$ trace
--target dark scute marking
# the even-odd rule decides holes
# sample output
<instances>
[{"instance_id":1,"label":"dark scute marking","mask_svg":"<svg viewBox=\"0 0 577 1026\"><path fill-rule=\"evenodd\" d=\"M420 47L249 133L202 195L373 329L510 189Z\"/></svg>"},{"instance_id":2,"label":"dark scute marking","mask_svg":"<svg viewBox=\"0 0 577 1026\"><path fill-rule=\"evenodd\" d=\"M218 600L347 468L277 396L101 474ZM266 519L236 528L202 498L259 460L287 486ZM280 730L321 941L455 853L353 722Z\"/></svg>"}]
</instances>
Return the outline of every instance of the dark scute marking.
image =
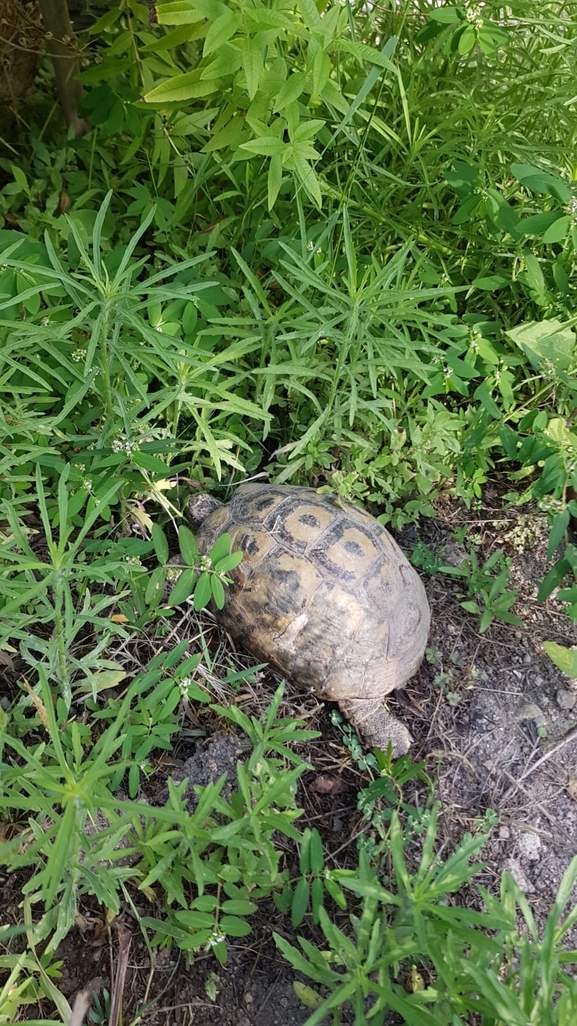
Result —
<instances>
[{"instance_id":1,"label":"dark scute marking","mask_svg":"<svg viewBox=\"0 0 577 1026\"><path fill-rule=\"evenodd\" d=\"M271 608L276 616L286 616L292 613L296 615L303 603L300 595L301 585L298 573L292 570L277 569L274 573L274 585L269 594Z\"/></svg>"},{"instance_id":2,"label":"dark scute marking","mask_svg":"<svg viewBox=\"0 0 577 1026\"><path fill-rule=\"evenodd\" d=\"M247 555L252 556L257 554L259 550L259 546L257 541L253 535L245 534L240 537L239 542L241 548Z\"/></svg>"},{"instance_id":3,"label":"dark scute marking","mask_svg":"<svg viewBox=\"0 0 577 1026\"><path fill-rule=\"evenodd\" d=\"M350 540L345 542L344 548L347 553L353 556L363 556L363 549L361 545L354 541Z\"/></svg>"},{"instance_id":4,"label":"dark scute marking","mask_svg":"<svg viewBox=\"0 0 577 1026\"><path fill-rule=\"evenodd\" d=\"M265 496L256 500L254 503L255 508L259 511L262 511L270 507L275 501L275 496Z\"/></svg>"},{"instance_id":5,"label":"dark scute marking","mask_svg":"<svg viewBox=\"0 0 577 1026\"><path fill-rule=\"evenodd\" d=\"M305 513L299 517L299 522L308 526L315 528L319 528L320 524L319 520L313 514L309 513Z\"/></svg>"}]
</instances>

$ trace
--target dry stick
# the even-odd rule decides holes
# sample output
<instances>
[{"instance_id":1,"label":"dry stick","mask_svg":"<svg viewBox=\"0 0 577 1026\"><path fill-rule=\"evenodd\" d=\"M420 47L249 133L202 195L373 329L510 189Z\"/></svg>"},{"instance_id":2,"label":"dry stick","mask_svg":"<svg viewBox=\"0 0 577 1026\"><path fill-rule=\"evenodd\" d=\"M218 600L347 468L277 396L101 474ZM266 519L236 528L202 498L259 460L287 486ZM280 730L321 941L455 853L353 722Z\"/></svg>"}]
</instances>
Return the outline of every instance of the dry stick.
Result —
<instances>
[{"instance_id":1,"label":"dry stick","mask_svg":"<svg viewBox=\"0 0 577 1026\"><path fill-rule=\"evenodd\" d=\"M82 1026L86 1012L88 1008L90 1000L90 989L85 989L79 992L78 992L75 998L71 1016L69 1022L69 1026Z\"/></svg>"},{"instance_id":2,"label":"dry stick","mask_svg":"<svg viewBox=\"0 0 577 1026\"><path fill-rule=\"evenodd\" d=\"M542 756L534 763L523 772L519 778L519 781L522 781L533 773L545 762L565 746L573 740L577 739L577 727L574 727L557 742Z\"/></svg>"},{"instance_id":3,"label":"dry stick","mask_svg":"<svg viewBox=\"0 0 577 1026\"><path fill-rule=\"evenodd\" d=\"M58 98L67 126L72 127L75 138L83 135L88 129L89 125L78 116L78 107L83 95L82 87L77 78L79 73L78 52L75 46L75 38L71 24L66 0L38 0L44 28L49 44L48 50L53 64Z\"/></svg>"},{"instance_id":4,"label":"dry stick","mask_svg":"<svg viewBox=\"0 0 577 1026\"><path fill-rule=\"evenodd\" d=\"M117 929L119 945L118 946L118 962L116 971L114 975L114 982L112 990L109 1019L110 1026L117 1026L121 1022L122 1010L122 1001L129 955L131 944L131 934L125 927L119 924Z\"/></svg>"}]
</instances>

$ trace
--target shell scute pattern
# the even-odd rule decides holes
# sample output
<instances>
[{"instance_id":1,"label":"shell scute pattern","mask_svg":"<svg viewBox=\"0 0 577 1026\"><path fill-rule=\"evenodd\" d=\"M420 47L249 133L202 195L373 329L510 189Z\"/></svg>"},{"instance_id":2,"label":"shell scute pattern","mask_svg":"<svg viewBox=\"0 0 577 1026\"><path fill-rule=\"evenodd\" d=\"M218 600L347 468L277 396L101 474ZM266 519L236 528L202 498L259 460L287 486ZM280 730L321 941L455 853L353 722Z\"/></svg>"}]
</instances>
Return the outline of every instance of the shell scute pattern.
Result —
<instances>
[{"instance_id":1,"label":"shell scute pattern","mask_svg":"<svg viewBox=\"0 0 577 1026\"><path fill-rule=\"evenodd\" d=\"M406 682L419 667L426 644L430 614L421 580L385 528L363 510L338 504L311 489L261 484L240 485L228 505L212 510L196 532L200 551L207 553L219 534L230 532L233 549L242 549L245 559L230 575L234 583L226 592L225 608L217 615L227 630L259 658L268 661L297 684L315 690L320 696L337 702L369 742L384 747L390 739L396 755L407 750L411 739L407 729L389 714L381 703L387 693Z\"/></svg>"}]
</instances>

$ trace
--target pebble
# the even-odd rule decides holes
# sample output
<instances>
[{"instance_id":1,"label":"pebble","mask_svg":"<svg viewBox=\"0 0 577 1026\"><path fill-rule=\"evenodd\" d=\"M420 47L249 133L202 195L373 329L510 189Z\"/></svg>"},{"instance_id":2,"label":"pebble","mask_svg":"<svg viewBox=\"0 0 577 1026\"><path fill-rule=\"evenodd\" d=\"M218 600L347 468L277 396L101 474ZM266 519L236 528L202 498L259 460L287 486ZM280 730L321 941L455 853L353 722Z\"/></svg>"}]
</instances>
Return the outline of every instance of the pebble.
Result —
<instances>
[{"instance_id":1,"label":"pebble","mask_svg":"<svg viewBox=\"0 0 577 1026\"><path fill-rule=\"evenodd\" d=\"M572 710L577 703L577 695L570 691L559 689L556 694L557 703L562 710Z\"/></svg>"},{"instance_id":2,"label":"pebble","mask_svg":"<svg viewBox=\"0 0 577 1026\"><path fill-rule=\"evenodd\" d=\"M518 841L518 846L522 855L530 861L536 861L540 859L541 840L539 836L531 832L523 831L520 835Z\"/></svg>"},{"instance_id":3,"label":"pebble","mask_svg":"<svg viewBox=\"0 0 577 1026\"><path fill-rule=\"evenodd\" d=\"M530 665L532 662L532 656L528 653L526 653L523 657L523 663L526 665Z\"/></svg>"},{"instance_id":4,"label":"pebble","mask_svg":"<svg viewBox=\"0 0 577 1026\"><path fill-rule=\"evenodd\" d=\"M510 838L510 829L506 826L500 826L498 832L498 837L502 840L506 840Z\"/></svg>"},{"instance_id":5,"label":"pebble","mask_svg":"<svg viewBox=\"0 0 577 1026\"><path fill-rule=\"evenodd\" d=\"M519 709L517 715L518 720L533 720L538 728L545 725L545 718L540 708L535 703L524 703Z\"/></svg>"},{"instance_id":6,"label":"pebble","mask_svg":"<svg viewBox=\"0 0 577 1026\"><path fill-rule=\"evenodd\" d=\"M507 858L502 866L505 871L509 872L520 888L525 894L534 893L535 888L526 876L518 861L512 858Z\"/></svg>"}]
</instances>

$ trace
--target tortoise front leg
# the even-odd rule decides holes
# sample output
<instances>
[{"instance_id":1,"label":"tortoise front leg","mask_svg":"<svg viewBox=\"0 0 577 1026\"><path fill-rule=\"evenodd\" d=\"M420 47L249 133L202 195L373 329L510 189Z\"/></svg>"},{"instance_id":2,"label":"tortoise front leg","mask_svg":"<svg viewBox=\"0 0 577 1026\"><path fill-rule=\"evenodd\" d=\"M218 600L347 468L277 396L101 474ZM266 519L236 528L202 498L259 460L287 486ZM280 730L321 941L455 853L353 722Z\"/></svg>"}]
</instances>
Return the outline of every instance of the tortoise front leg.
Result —
<instances>
[{"instance_id":1,"label":"tortoise front leg","mask_svg":"<svg viewBox=\"0 0 577 1026\"><path fill-rule=\"evenodd\" d=\"M349 698L339 701L339 706L343 714L351 723L368 746L378 747L385 752L390 741L392 747L392 753L395 758L407 753L409 749L413 739L407 727L385 709L380 701L373 699Z\"/></svg>"}]
</instances>

